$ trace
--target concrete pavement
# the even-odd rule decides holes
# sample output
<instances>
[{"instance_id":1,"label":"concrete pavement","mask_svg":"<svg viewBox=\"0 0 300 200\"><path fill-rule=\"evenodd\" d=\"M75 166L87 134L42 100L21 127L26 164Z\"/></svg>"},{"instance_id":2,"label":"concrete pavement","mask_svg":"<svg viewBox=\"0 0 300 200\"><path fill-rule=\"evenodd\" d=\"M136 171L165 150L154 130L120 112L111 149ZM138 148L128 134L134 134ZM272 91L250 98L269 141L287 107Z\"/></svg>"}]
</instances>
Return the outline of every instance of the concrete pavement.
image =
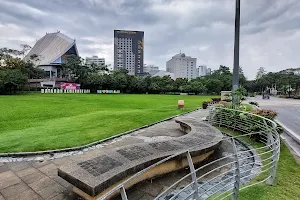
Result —
<instances>
[{"instance_id":1,"label":"concrete pavement","mask_svg":"<svg viewBox=\"0 0 300 200\"><path fill-rule=\"evenodd\" d=\"M276 119L282 126L287 134L282 134L281 136L283 140L287 143L289 147L296 156L300 157L300 104L300 100L294 99L286 99L274 97L271 96L269 100L265 99L262 99L262 96L258 96L253 98L253 97L248 99L247 101L254 101L258 102L260 108L265 109L269 109L274 110L279 113Z\"/></svg>"}]
</instances>

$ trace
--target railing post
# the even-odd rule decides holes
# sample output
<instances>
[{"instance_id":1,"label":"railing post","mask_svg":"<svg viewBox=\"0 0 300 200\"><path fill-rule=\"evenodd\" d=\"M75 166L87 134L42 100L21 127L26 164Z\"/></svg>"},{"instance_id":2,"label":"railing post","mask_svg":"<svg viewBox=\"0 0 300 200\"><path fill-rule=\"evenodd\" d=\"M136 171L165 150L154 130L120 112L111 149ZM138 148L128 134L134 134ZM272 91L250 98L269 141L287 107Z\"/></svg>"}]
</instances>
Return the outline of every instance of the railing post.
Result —
<instances>
[{"instance_id":1,"label":"railing post","mask_svg":"<svg viewBox=\"0 0 300 200\"><path fill-rule=\"evenodd\" d=\"M235 168L236 166L235 173L235 180L233 189L233 193L230 198L232 200L237 200L238 198L240 182L241 177L240 174L240 169L239 162L238 158L237 151L234 139L232 138L231 137L232 142L233 150L235 162Z\"/></svg>"},{"instance_id":2,"label":"railing post","mask_svg":"<svg viewBox=\"0 0 300 200\"><path fill-rule=\"evenodd\" d=\"M264 124L266 128L267 134L267 141L266 146L269 146L268 148L266 148L266 150L269 149L271 149L271 146L270 146L269 145L273 144L271 143L272 133L273 132L271 132L265 119L263 119Z\"/></svg>"},{"instance_id":3,"label":"railing post","mask_svg":"<svg viewBox=\"0 0 300 200\"><path fill-rule=\"evenodd\" d=\"M271 141L269 141L272 147L269 148L272 148L272 159L271 159L273 163L272 164L272 168L270 170L270 178L265 182L268 184L272 185L274 182L276 177L277 165L278 165L279 153L276 151L280 150L280 145L278 148L275 138L275 142L273 137L271 134L270 140ZM272 124L272 128L277 134L276 126L273 122Z\"/></svg>"},{"instance_id":4,"label":"railing post","mask_svg":"<svg viewBox=\"0 0 300 200\"><path fill-rule=\"evenodd\" d=\"M213 110L213 107L211 106L209 106L209 113L208 120L209 124L213 125L212 124Z\"/></svg>"},{"instance_id":5,"label":"railing post","mask_svg":"<svg viewBox=\"0 0 300 200\"><path fill-rule=\"evenodd\" d=\"M192 159L189 151L188 150L186 154L187 158L187 159L189 166L191 174L193 185L194 194L193 199L200 200L201 200L199 194L197 180L196 173Z\"/></svg>"},{"instance_id":6,"label":"railing post","mask_svg":"<svg viewBox=\"0 0 300 200\"><path fill-rule=\"evenodd\" d=\"M121 196L122 200L128 200L124 186L123 185L120 189Z\"/></svg>"}]
</instances>

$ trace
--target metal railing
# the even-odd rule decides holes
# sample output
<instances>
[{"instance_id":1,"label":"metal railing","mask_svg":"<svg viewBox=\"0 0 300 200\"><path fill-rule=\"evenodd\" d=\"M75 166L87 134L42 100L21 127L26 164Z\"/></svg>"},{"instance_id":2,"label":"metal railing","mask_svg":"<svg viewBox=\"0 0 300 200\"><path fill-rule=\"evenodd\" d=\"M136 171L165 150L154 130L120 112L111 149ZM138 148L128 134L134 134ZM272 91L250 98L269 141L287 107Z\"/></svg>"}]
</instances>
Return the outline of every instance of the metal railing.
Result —
<instances>
[{"instance_id":1,"label":"metal railing","mask_svg":"<svg viewBox=\"0 0 300 200\"><path fill-rule=\"evenodd\" d=\"M126 187L127 184L149 170L178 156L186 155L190 172L186 174L156 197L155 200L160 200L165 199L166 195L169 195L168 200L177 200L194 199L198 200L209 199L224 199L229 197L234 200L238 198L239 191L252 186L263 183L269 184L273 184L275 179L280 150L280 138L276 128L276 123L266 118L247 112L219 107L210 106L209 111L208 122L212 125L239 131L243 134L232 135L228 135L223 138L223 143L227 142L233 149L225 155L211 161L195 169L190 152L193 148L188 149L168 157L148 167L132 176L99 198L99 200L103 200L108 198L115 193L120 192L122 200L127 200ZM187 179L189 183L182 187L178 188L177 186L186 181ZM256 144L251 146L242 141L246 141ZM251 181L255 176L257 178ZM246 139L242 140L243 136Z\"/></svg>"}]
</instances>

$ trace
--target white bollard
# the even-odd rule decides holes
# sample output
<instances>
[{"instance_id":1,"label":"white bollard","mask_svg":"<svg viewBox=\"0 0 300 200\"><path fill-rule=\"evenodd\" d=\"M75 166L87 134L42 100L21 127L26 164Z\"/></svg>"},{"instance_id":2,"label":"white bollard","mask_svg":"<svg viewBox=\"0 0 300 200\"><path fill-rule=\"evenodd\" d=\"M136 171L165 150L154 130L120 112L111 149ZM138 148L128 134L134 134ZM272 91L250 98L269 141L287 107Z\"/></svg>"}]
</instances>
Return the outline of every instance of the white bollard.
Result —
<instances>
[{"instance_id":1,"label":"white bollard","mask_svg":"<svg viewBox=\"0 0 300 200\"><path fill-rule=\"evenodd\" d=\"M45 92L44 89L41 89L41 93L44 93Z\"/></svg>"},{"instance_id":2,"label":"white bollard","mask_svg":"<svg viewBox=\"0 0 300 200\"><path fill-rule=\"evenodd\" d=\"M52 90L54 91L52 92L57 93L57 90L55 89Z\"/></svg>"}]
</instances>

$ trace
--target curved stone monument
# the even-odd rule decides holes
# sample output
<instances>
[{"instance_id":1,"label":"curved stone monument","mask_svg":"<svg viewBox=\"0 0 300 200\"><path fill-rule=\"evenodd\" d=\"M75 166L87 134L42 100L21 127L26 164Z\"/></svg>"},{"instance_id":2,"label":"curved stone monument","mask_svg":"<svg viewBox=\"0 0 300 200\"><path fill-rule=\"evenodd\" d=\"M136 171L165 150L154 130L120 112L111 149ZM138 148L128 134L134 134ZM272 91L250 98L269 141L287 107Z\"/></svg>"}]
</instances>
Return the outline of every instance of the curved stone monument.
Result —
<instances>
[{"instance_id":1,"label":"curved stone monument","mask_svg":"<svg viewBox=\"0 0 300 200\"><path fill-rule=\"evenodd\" d=\"M58 175L69 182L74 186L73 191L87 199L97 199L117 185L143 169L169 156L189 149L194 163L199 163L211 155L214 151L221 143L223 136L219 130L204 122L196 120L192 118L179 118L174 121L180 124L180 128L185 134L174 139L159 141L135 144L107 150L103 153L88 159L74 162L64 166L61 166L58 170ZM155 167L129 182L126 186L126 189L141 181L184 168L189 165L184 154L170 160Z\"/></svg>"}]
</instances>

